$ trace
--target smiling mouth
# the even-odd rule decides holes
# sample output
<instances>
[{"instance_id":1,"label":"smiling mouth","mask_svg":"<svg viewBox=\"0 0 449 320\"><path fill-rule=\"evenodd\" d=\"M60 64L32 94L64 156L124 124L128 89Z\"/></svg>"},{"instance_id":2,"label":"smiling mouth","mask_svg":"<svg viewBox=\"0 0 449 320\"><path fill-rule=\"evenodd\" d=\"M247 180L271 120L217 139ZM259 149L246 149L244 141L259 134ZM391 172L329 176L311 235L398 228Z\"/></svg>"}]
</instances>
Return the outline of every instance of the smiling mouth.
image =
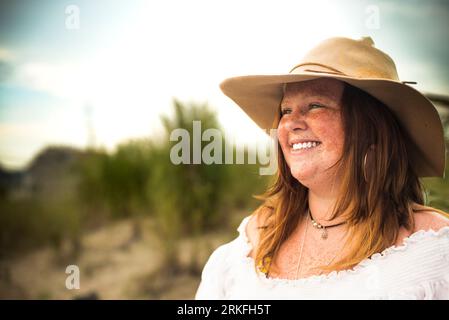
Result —
<instances>
[{"instance_id":1,"label":"smiling mouth","mask_svg":"<svg viewBox=\"0 0 449 320\"><path fill-rule=\"evenodd\" d=\"M318 141L308 141L306 142L293 144L291 147L292 149L292 151L306 150L314 148L320 145L322 143Z\"/></svg>"}]
</instances>

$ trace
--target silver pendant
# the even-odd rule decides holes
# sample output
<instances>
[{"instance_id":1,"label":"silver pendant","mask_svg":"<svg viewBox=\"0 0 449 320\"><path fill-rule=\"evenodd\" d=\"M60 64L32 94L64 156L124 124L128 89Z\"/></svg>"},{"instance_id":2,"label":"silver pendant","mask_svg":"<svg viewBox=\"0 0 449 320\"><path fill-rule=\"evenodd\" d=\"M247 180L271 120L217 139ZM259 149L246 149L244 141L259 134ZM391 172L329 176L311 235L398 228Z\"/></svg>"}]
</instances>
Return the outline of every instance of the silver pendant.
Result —
<instances>
[{"instance_id":1,"label":"silver pendant","mask_svg":"<svg viewBox=\"0 0 449 320\"><path fill-rule=\"evenodd\" d=\"M328 234L326 228L323 228L323 230L321 236L322 239L325 240L328 238Z\"/></svg>"}]
</instances>

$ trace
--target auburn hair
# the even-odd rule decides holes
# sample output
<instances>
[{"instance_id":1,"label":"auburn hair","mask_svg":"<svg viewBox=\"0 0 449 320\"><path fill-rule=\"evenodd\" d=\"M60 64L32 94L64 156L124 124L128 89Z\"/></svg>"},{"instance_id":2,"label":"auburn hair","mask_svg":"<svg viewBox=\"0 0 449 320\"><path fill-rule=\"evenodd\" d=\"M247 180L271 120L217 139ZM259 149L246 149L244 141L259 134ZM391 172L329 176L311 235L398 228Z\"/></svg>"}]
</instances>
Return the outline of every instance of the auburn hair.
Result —
<instances>
[{"instance_id":1,"label":"auburn hair","mask_svg":"<svg viewBox=\"0 0 449 320\"><path fill-rule=\"evenodd\" d=\"M348 250L346 255L341 257L328 266L319 266L321 270L341 270L351 268L375 253L380 252L394 244L401 226L409 230L414 230L413 204L424 205L424 190L417 174L411 164L408 154L408 148L412 143L407 133L401 126L390 109L381 102L365 92L345 82L341 102L341 111L344 133L344 143L342 157L337 163L342 169L342 181L332 219L339 216L346 218L349 233L348 240L344 245ZM255 252L255 266L267 275L281 246L289 237L302 219L306 218L308 206L308 189L292 176L278 143L278 169L272 184L264 194L257 197L264 202L254 213L260 215L263 222L259 229L259 242ZM281 115L280 107L273 127L278 126ZM358 245L353 247L348 247L350 243Z\"/></svg>"}]
</instances>

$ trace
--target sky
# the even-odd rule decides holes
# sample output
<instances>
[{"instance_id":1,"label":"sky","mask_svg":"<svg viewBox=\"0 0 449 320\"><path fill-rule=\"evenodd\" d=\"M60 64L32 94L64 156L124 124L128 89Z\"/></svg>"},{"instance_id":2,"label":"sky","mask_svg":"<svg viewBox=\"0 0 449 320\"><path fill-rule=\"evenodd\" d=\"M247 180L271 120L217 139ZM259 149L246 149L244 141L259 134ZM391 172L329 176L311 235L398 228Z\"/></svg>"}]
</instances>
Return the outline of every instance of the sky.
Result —
<instances>
[{"instance_id":1,"label":"sky","mask_svg":"<svg viewBox=\"0 0 449 320\"><path fill-rule=\"evenodd\" d=\"M376 1L344 0L319 1L267 0L189 0L140 1L98 0L73 1L49 0L0 1L0 166L12 169L24 168L43 147L50 145L67 145L82 148L93 145L111 150L119 143L134 138L156 135L161 131L160 115L172 113L173 97L185 102L206 102L217 112L222 127L233 134L239 142L249 144L267 136L232 101L220 92L219 83L226 78L237 75L287 73L310 48L328 37L344 36L356 39L365 36L372 36L376 47L388 53L396 63L401 81L417 81L416 88L424 92L449 95L449 1L429 0Z\"/></svg>"}]
</instances>

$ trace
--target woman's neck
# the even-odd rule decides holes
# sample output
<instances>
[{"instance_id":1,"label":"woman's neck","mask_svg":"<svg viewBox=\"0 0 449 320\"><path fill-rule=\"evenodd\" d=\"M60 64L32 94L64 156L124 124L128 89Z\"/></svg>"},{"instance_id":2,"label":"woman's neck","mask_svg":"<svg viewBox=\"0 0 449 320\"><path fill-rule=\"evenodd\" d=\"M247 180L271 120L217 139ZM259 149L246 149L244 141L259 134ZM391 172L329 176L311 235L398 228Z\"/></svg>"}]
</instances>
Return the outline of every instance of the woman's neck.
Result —
<instances>
[{"instance_id":1,"label":"woman's neck","mask_svg":"<svg viewBox=\"0 0 449 320\"><path fill-rule=\"evenodd\" d=\"M316 175L312 181L301 181L304 185L308 187L308 202L310 211L315 221L324 225L334 224L345 220L338 217L331 219L333 215L341 186L341 174L339 174L337 168L334 171L319 175Z\"/></svg>"},{"instance_id":2,"label":"woman's neck","mask_svg":"<svg viewBox=\"0 0 449 320\"><path fill-rule=\"evenodd\" d=\"M333 197L324 197L317 194L310 190L309 189L308 202L310 211L313 217L317 221L324 221L329 220L332 216L333 210L335 203L336 199Z\"/></svg>"},{"instance_id":3,"label":"woman's neck","mask_svg":"<svg viewBox=\"0 0 449 320\"><path fill-rule=\"evenodd\" d=\"M331 219L333 215L337 200L337 192L329 193L331 192L321 193L317 193L316 191L309 189L308 198L308 202L310 211L315 221L324 225L335 224L345 220L341 217L336 217L333 219Z\"/></svg>"}]
</instances>

